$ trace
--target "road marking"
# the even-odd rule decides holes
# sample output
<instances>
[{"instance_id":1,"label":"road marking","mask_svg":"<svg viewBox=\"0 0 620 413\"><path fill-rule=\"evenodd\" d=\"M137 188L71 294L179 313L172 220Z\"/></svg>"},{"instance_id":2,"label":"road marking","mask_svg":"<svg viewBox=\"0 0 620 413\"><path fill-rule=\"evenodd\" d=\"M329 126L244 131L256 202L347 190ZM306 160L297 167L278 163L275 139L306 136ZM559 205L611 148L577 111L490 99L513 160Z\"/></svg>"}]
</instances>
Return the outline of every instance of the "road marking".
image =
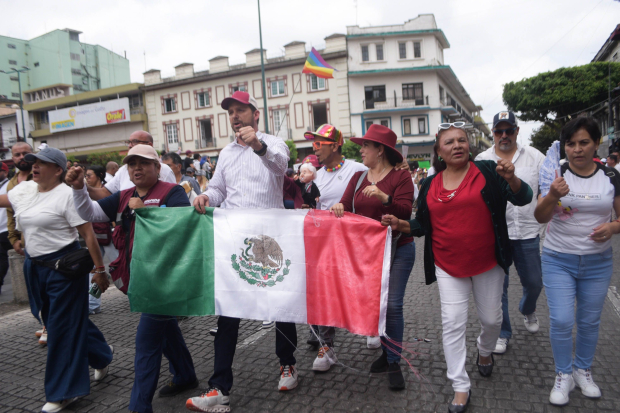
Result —
<instances>
[{"instance_id":1,"label":"road marking","mask_svg":"<svg viewBox=\"0 0 620 413\"><path fill-rule=\"evenodd\" d=\"M274 328L272 327L267 329L262 329L246 338L244 341L237 345L237 349L241 349L250 345L256 342Z\"/></svg>"},{"instance_id":2,"label":"road marking","mask_svg":"<svg viewBox=\"0 0 620 413\"><path fill-rule=\"evenodd\" d=\"M610 286L608 290L607 298L609 299L617 315L620 317L620 295L617 290L618 289L614 286Z\"/></svg>"}]
</instances>

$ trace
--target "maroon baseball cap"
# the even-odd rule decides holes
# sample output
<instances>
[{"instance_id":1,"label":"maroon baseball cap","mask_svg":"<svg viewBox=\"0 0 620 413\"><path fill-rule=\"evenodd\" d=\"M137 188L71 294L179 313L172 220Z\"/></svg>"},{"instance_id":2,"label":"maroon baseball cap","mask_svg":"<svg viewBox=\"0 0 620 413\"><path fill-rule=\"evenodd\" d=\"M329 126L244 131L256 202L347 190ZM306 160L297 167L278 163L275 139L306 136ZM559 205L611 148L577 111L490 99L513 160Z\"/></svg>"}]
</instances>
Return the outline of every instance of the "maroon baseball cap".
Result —
<instances>
[{"instance_id":1,"label":"maroon baseball cap","mask_svg":"<svg viewBox=\"0 0 620 413\"><path fill-rule=\"evenodd\" d=\"M221 106L224 110L228 110L229 106L232 101L236 101L247 105L251 105L255 110L259 108L256 101L249 93L241 91L236 91L238 92L234 92L232 96L224 99L221 104Z\"/></svg>"},{"instance_id":2,"label":"maroon baseball cap","mask_svg":"<svg viewBox=\"0 0 620 413\"><path fill-rule=\"evenodd\" d=\"M4 162L0 162L0 170L8 172L9 170L8 165Z\"/></svg>"}]
</instances>

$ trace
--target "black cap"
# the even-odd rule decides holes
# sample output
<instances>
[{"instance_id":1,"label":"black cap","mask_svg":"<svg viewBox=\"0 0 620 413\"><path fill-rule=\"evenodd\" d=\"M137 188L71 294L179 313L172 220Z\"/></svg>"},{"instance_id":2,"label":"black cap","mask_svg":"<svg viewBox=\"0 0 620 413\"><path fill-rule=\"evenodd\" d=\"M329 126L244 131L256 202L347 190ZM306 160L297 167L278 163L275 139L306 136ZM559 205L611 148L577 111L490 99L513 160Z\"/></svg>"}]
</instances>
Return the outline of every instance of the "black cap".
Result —
<instances>
[{"instance_id":1,"label":"black cap","mask_svg":"<svg viewBox=\"0 0 620 413\"><path fill-rule=\"evenodd\" d=\"M495 128L498 123L503 122L507 122L513 126L514 127L518 126L517 118L516 117L513 112L509 111L503 111L496 114L493 119L493 128Z\"/></svg>"}]
</instances>

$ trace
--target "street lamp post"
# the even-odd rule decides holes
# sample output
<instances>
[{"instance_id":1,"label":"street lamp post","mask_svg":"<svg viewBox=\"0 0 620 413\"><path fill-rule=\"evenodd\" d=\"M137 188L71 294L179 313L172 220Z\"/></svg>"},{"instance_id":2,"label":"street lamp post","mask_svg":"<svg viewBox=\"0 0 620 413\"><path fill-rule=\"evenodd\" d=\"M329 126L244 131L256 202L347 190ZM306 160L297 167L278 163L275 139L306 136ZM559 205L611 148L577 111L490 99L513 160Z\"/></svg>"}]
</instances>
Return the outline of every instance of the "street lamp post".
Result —
<instances>
[{"instance_id":1,"label":"street lamp post","mask_svg":"<svg viewBox=\"0 0 620 413\"><path fill-rule=\"evenodd\" d=\"M22 128L23 140L26 141L26 137L24 117L23 108L23 100L21 86L21 78L20 76L22 72L25 72L31 70L27 67L23 65L21 69L12 68L12 71L8 71L0 70L0 72L9 75L17 72L18 78L19 95L20 101L19 105L22 123ZM19 141L19 133L16 140Z\"/></svg>"},{"instance_id":2,"label":"street lamp post","mask_svg":"<svg viewBox=\"0 0 620 413\"><path fill-rule=\"evenodd\" d=\"M259 31L260 45L261 63L262 85L263 92L264 116L264 123L265 133L268 134L269 132L268 116L267 111L267 98L266 94L267 94L265 78L264 55L263 51L262 34L261 22L260 9L260 0L257 0L258 4Z\"/></svg>"}]
</instances>

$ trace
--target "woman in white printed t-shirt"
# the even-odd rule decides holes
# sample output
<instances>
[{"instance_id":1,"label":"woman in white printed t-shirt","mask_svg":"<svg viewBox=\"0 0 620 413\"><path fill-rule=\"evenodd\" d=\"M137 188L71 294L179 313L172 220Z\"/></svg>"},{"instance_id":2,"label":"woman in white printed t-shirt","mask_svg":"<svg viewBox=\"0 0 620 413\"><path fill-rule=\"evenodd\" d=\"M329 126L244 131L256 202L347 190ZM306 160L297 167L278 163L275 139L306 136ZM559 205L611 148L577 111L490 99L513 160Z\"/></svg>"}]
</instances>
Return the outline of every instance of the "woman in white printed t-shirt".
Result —
<instances>
[{"instance_id":1,"label":"woman in white printed t-shirt","mask_svg":"<svg viewBox=\"0 0 620 413\"><path fill-rule=\"evenodd\" d=\"M580 117L569 122L562 128L560 144L565 150L567 161L560 167L560 177L555 179L545 197L539 196L535 217L541 223L548 223L542 256L543 279L550 313L550 339L554 356L556 375L555 383L550 395L550 404L565 405L569 402L569 394L577 385L586 397L599 398L602 392L594 382L590 370L597 345L600 317L612 274L612 259L611 236L620 232L620 221L611 221L612 208L620 216L620 173L613 168L606 167L593 160L601 138L601 133L597 124L592 118ZM577 331L575 356L573 361L573 344L572 333L576 317ZM575 299L578 307L575 312Z\"/></svg>"}]
</instances>

